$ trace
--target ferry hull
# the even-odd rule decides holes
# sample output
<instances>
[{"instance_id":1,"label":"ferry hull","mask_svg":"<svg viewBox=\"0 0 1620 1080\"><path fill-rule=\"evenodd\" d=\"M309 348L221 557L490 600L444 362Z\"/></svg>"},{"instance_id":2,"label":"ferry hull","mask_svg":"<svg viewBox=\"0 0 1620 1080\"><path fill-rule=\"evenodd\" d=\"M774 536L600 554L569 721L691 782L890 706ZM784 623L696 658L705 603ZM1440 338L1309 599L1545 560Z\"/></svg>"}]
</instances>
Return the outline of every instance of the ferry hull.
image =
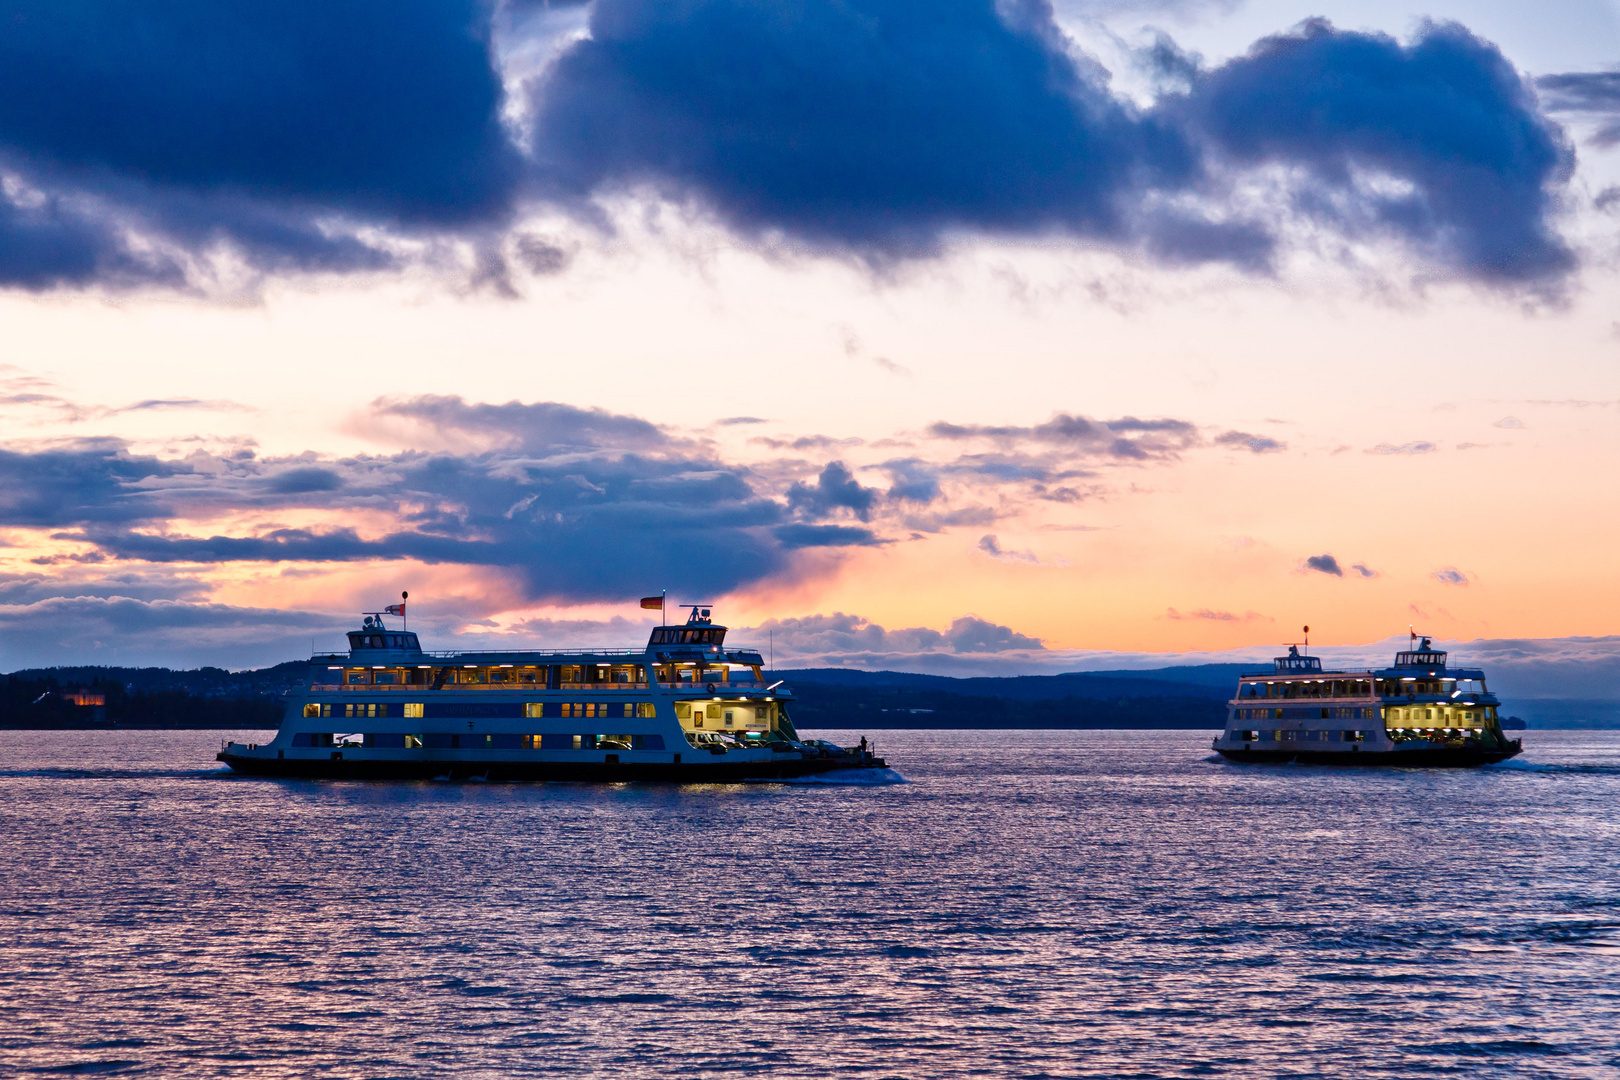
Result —
<instances>
[{"instance_id":1,"label":"ferry hull","mask_svg":"<svg viewBox=\"0 0 1620 1080\"><path fill-rule=\"evenodd\" d=\"M784 780L842 770L872 770L888 768L883 758L819 758L772 761L724 761L722 755L703 755L716 760L675 763L531 761L450 761L337 758L271 758L225 751L216 757L239 773L258 776L367 780L485 780L494 782L566 781L604 783L642 782L665 783L723 783Z\"/></svg>"},{"instance_id":2,"label":"ferry hull","mask_svg":"<svg viewBox=\"0 0 1620 1080\"><path fill-rule=\"evenodd\" d=\"M1503 749L1465 748L1428 748L1408 750L1334 752L1315 752L1292 750L1248 750L1217 748L1217 752L1228 759L1241 762L1255 762L1315 764L1339 766L1418 767L1466 768L1494 764L1516 756L1522 751L1520 745L1515 742Z\"/></svg>"}]
</instances>

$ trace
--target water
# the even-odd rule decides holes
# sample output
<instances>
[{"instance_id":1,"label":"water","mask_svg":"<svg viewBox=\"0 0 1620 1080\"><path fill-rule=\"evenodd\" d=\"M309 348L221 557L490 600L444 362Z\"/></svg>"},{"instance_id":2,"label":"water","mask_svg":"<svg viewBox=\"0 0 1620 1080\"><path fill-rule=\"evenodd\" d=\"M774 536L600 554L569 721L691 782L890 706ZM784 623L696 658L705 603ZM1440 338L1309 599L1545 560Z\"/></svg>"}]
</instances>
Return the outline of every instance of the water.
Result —
<instances>
[{"instance_id":1,"label":"water","mask_svg":"<svg viewBox=\"0 0 1620 1080\"><path fill-rule=\"evenodd\" d=\"M1527 755L1504 766L1456 772L1233 765L1210 759L1204 732L879 733L880 749L910 782L690 787L293 782L229 778L211 762L219 733L0 733L0 1075L96 1073L171 1077L704 1076L756 1072L788 1077L1299 1076L1620 1077L1620 732L1527 732Z\"/></svg>"}]
</instances>

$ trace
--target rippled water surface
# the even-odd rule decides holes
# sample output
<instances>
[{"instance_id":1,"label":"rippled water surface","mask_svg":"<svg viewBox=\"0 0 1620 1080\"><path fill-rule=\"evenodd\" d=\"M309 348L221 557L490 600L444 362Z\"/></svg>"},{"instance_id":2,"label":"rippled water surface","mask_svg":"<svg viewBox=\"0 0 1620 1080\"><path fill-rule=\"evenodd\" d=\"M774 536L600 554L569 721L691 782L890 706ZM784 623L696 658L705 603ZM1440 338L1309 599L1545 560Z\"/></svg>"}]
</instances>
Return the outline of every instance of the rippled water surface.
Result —
<instances>
[{"instance_id":1,"label":"rippled water surface","mask_svg":"<svg viewBox=\"0 0 1620 1080\"><path fill-rule=\"evenodd\" d=\"M220 733L0 733L0 1073L374 1077L583 1075L1108 1076L1620 1076L1620 732L1527 732L1525 757L1499 767L1457 772L1235 765L1211 759L1205 732L879 733L879 747L909 783L671 787L293 782L229 777L211 761Z\"/></svg>"}]
</instances>

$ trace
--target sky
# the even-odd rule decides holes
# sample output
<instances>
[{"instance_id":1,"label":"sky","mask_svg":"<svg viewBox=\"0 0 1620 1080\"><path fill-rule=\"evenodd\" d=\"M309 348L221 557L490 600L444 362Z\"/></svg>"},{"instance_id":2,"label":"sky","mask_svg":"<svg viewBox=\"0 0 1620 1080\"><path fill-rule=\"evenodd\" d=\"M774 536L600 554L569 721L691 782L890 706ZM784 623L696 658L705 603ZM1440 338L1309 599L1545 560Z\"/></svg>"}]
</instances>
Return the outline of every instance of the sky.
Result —
<instances>
[{"instance_id":1,"label":"sky","mask_svg":"<svg viewBox=\"0 0 1620 1080\"><path fill-rule=\"evenodd\" d=\"M986 674L1263 656L1300 637L1354 652L1417 630L1488 655L1609 663L1620 653L1620 485L1620 2L1301 3L1284 0L667 0L72 4L11 0L0 19L0 388L0 669L75 663L258 666L303 655L405 591L426 645L640 643L644 594L717 605L717 616L788 661Z\"/></svg>"}]
</instances>

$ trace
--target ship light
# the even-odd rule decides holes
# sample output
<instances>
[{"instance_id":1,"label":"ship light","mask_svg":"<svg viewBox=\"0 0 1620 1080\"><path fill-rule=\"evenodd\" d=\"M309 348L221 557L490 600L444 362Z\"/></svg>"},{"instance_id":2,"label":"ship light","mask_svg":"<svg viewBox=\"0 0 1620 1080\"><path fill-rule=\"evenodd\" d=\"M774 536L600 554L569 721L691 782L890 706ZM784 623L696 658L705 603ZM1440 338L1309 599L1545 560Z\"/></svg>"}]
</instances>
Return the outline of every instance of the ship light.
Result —
<instances>
[{"instance_id":1,"label":"ship light","mask_svg":"<svg viewBox=\"0 0 1620 1080\"><path fill-rule=\"evenodd\" d=\"M384 670L387 665L373 665L372 668L374 670Z\"/></svg>"},{"instance_id":2,"label":"ship light","mask_svg":"<svg viewBox=\"0 0 1620 1080\"><path fill-rule=\"evenodd\" d=\"M469 669L473 669L478 666L475 664L463 664L464 668Z\"/></svg>"},{"instance_id":3,"label":"ship light","mask_svg":"<svg viewBox=\"0 0 1620 1080\"><path fill-rule=\"evenodd\" d=\"M341 666L331 666L326 670L342 670Z\"/></svg>"},{"instance_id":4,"label":"ship light","mask_svg":"<svg viewBox=\"0 0 1620 1080\"><path fill-rule=\"evenodd\" d=\"M1400 681L1405 682L1413 682L1417 681L1415 677L1402 677Z\"/></svg>"},{"instance_id":5,"label":"ship light","mask_svg":"<svg viewBox=\"0 0 1620 1080\"><path fill-rule=\"evenodd\" d=\"M502 664L498 667L505 668L510 668L514 666L511 664Z\"/></svg>"}]
</instances>

